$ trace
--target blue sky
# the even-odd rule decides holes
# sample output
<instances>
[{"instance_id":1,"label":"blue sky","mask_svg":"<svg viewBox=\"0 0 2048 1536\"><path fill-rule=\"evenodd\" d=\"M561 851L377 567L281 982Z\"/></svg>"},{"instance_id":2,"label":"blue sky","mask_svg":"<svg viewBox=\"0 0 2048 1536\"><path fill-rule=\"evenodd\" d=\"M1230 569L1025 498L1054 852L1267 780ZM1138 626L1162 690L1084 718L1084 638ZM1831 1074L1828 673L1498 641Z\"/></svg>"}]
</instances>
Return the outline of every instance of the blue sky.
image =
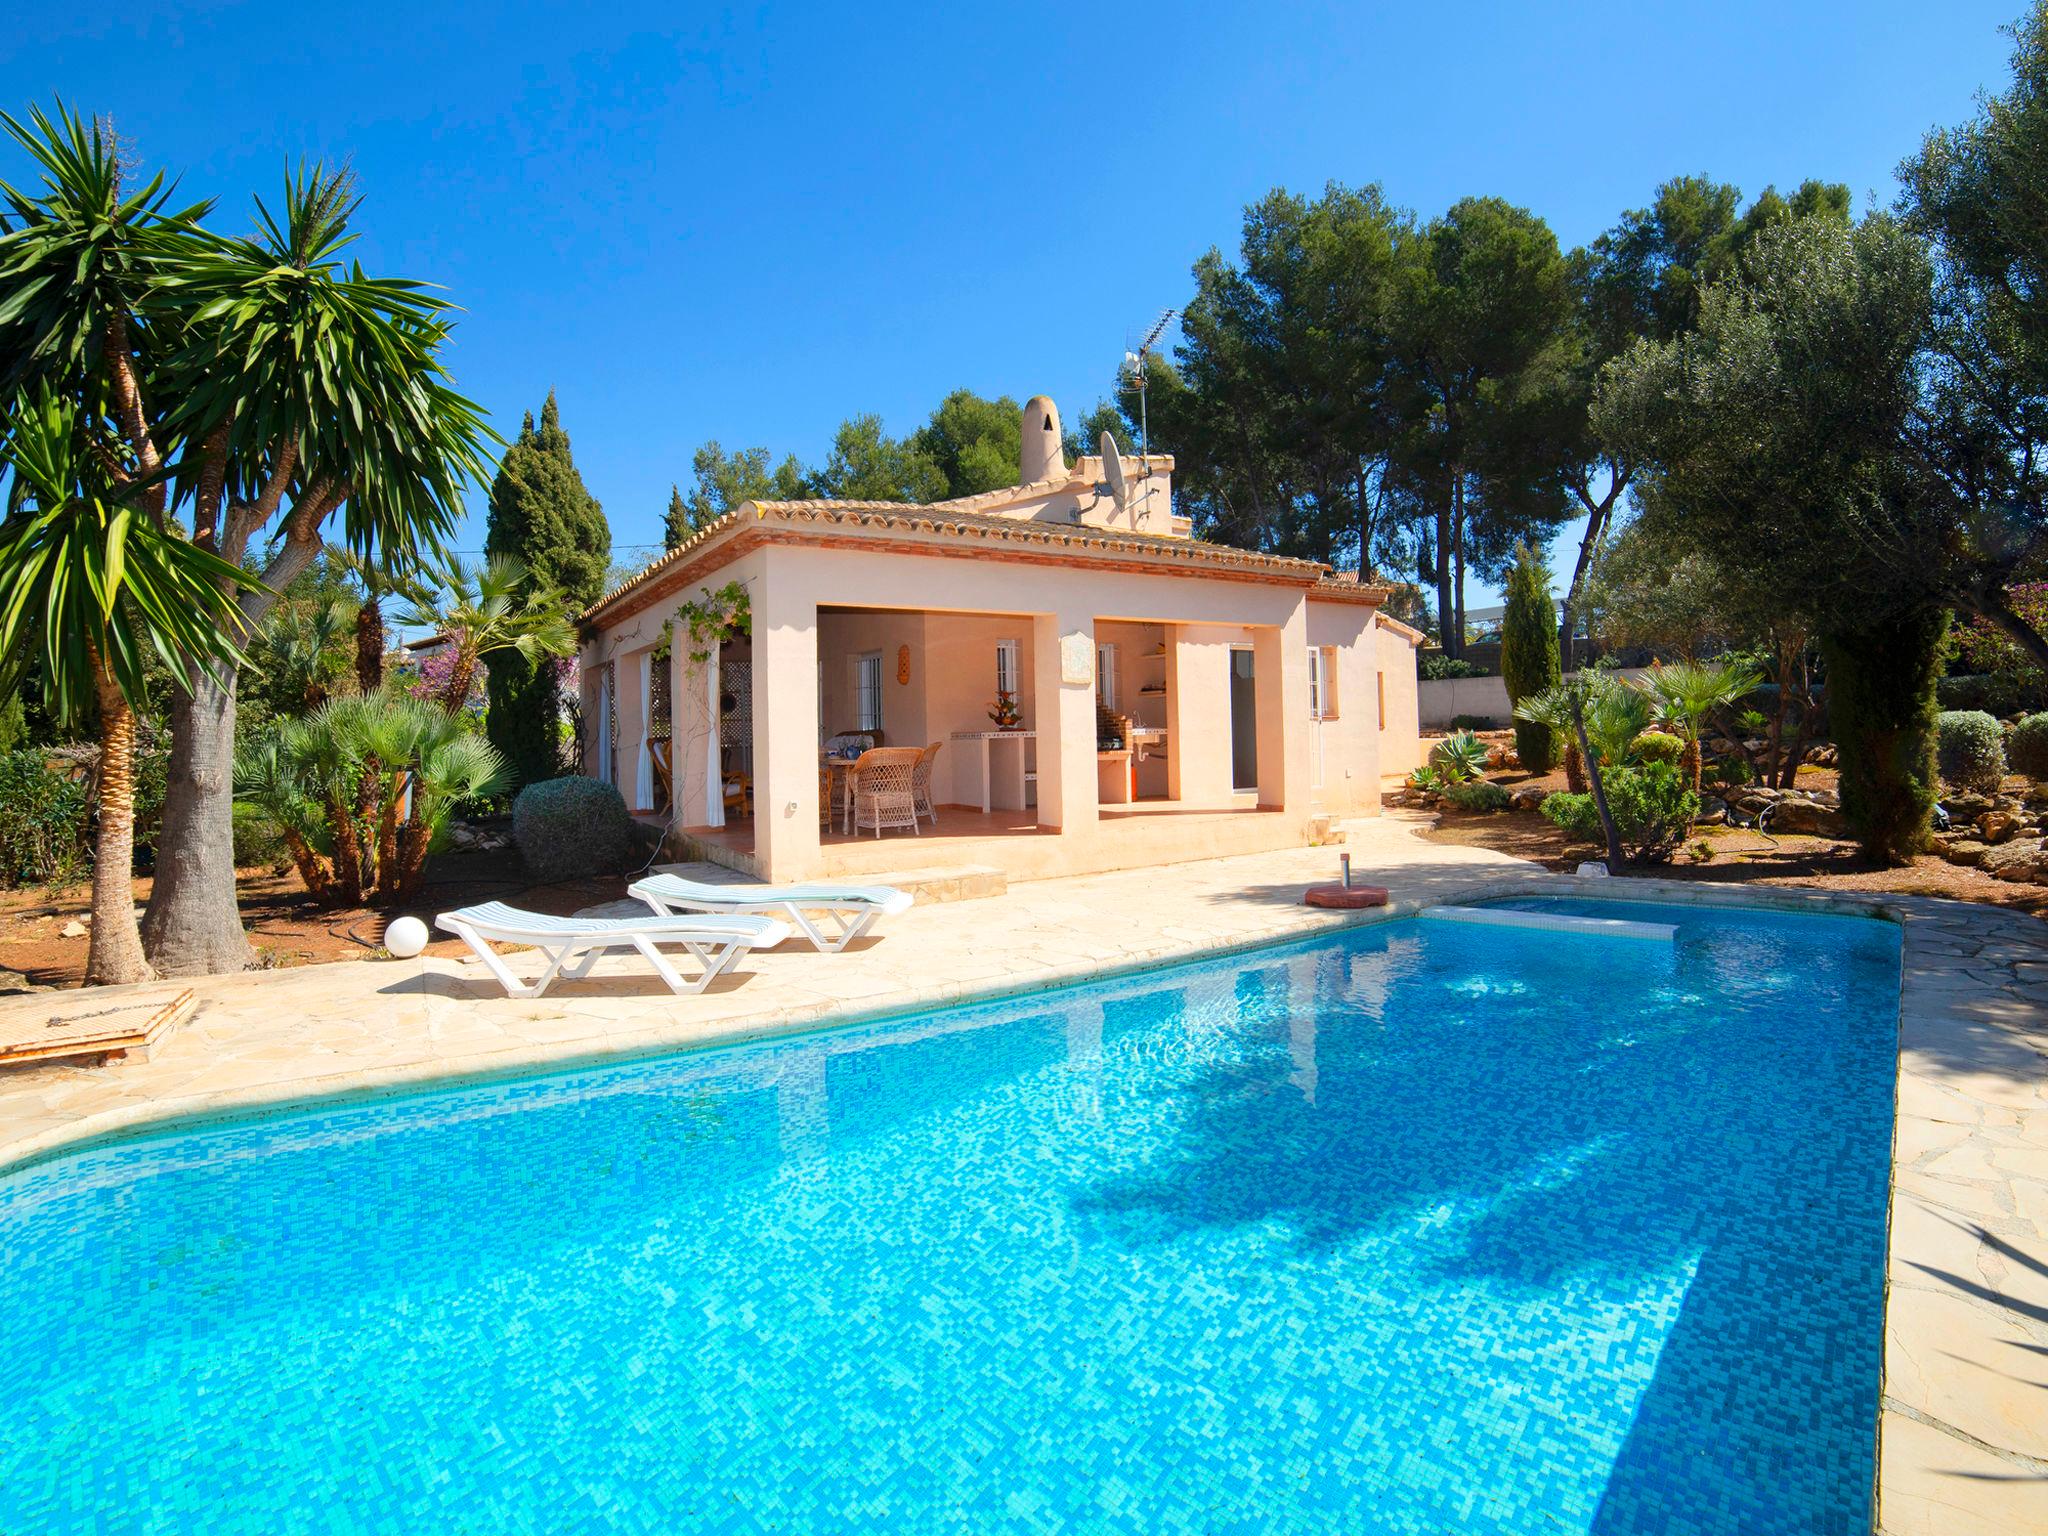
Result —
<instances>
[{"instance_id":1,"label":"blue sky","mask_svg":"<svg viewBox=\"0 0 2048 1536\"><path fill-rule=\"evenodd\" d=\"M952 388L1054 396L1070 417L1103 395L1129 335L1188 293L1188 266L1211 245L1233 245L1243 204L1272 187L1373 182L1427 216L1466 194L1499 194L1545 215L1567 245L1588 241L1672 174L1703 171L1752 192L1818 175L1889 202L1895 166L1930 126L1963 120L1979 88L2003 82L2014 0L1803 4L1098 5L507 7L357 4L324 9L189 1L174 7L38 8L34 27L0 37L9 109L59 93L81 110L110 113L147 164L172 170L234 223L297 156L351 159L367 196L358 251L369 267L442 283L465 311L451 366L507 437L553 386L586 481L605 506L618 548L657 543L666 496L706 437L820 459L843 416L872 410L906 433ZM0 174L19 176L20 158L0 150ZM465 540L480 545L483 494Z\"/></svg>"}]
</instances>

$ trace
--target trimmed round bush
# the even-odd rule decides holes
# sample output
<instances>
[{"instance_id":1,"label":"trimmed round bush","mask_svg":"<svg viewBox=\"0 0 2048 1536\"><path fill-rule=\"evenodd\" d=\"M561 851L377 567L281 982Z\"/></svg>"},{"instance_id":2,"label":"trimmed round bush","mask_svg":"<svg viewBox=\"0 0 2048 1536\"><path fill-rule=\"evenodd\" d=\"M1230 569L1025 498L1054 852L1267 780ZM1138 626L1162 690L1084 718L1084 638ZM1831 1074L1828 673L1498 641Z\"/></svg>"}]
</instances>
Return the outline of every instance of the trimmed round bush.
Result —
<instances>
[{"instance_id":1,"label":"trimmed round bush","mask_svg":"<svg viewBox=\"0 0 2048 1536\"><path fill-rule=\"evenodd\" d=\"M626 866L632 848L632 821L622 796L614 786L588 777L568 776L529 785L518 794L513 807L513 838L528 869L538 880L553 881L589 875L618 873Z\"/></svg>"},{"instance_id":2,"label":"trimmed round bush","mask_svg":"<svg viewBox=\"0 0 2048 1536\"><path fill-rule=\"evenodd\" d=\"M1685 745L1679 737L1660 731L1646 731L1635 737L1630 746L1630 759L1638 763L1660 762L1677 765Z\"/></svg>"},{"instance_id":3,"label":"trimmed round bush","mask_svg":"<svg viewBox=\"0 0 2048 1536\"><path fill-rule=\"evenodd\" d=\"M2006 771L2003 730L1994 716L1979 710L1943 711L1937 718L1937 762L1941 779L1953 788L1995 794Z\"/></svg>"},{"instance_id":4,"label":"trimmed round bush","mask_svg":"<svg viewBox=\"0 0 2048 1536\"><path fill-rule=\"evenodd\" d=\"M2006 755L2013 771L2038 779L2048 779L2048 711L2027 716L2014 727L2005 744Z\"/></svg>"}]
</instances>

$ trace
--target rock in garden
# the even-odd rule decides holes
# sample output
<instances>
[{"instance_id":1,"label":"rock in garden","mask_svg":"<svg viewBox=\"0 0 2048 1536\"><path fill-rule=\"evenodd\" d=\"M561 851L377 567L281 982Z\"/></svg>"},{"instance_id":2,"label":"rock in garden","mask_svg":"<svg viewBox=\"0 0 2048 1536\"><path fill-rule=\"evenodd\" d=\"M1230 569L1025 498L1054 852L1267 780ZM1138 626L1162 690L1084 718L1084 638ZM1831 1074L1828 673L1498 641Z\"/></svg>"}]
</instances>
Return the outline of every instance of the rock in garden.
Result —
<instances>
[{"instance_id":1,"label":"rock in garden","mask_svg":"<svg viewBox=\"0 0 2048 1536\"><path fill-rule=\"evenodd\" d=\"M1976 818L1974 824L1982 841L1994 845L2006 843L2014 839L2020 831L2021 823L2018 817L2007 811L1993 810L1984 813Z\"/></svg>"},{"instance_id":2,"label":"rock in garden","mask_svg":"<svg viewBox=\"0 0 2048 1536\"><path fill-rule=\"evenodd\" d=\"M1552 791L1534 785L1525 785L1516 788L1510 792L1510 806L1514 811L1528 812L1539 811L1543 802Z\"/></svg>"},{"instance_id":3,"label":"rock in garden","mask_svg":"<svg viewBox=\"0 0 2048 1536\"><path fill-rule=\"evenodd\" d=\"M2005 881L2027 883L2048 883L2048 844L2039 838L2013 841L1987 850L1981 865L1985 872Z\"/></svg>"},{"instance_id":4,"label":"rock in garden","mask_svg":"<svg viewBox=\"0 0 2048 1536\"><path fill-rule=\"evenodd\" d=\"M1766 824L1766 830L1777 833L1835 838L1846 836L1848 832L1847 823L1839 812L1806 799L1787 797L1779 802Z\"/></svg>"},{"instance_id":5,"label":"rock in garden","mask_svg":"<svg viewBox=\"0 0 2048 1536\"><path fill-rule=\"evenodd\" d=\"M1712 797L1702 797L1700 810L1696 818L1696 825L1722 825L1727 821L1729 808L1725 801Z\"/></svg>"},{"instance_id":6,"label":"rock in garden","mask_svg":"<svg viewBox=\"0 0 2048 1536\"><path fill-rule=\"evenodd\" d=\"M30 992L41 990L22 973L0 968L0 995Z\"/></svg>"},{"instance_id":7,"label":"rock in garden","mask_svg":"<svg viewBox=\"0 0 2048 1536\"><path fill-rule=\"evenodd\" d=\"M89 927L85 922L77 918L73 918L65 923L60 930L60 936L69 939L85 938L89 933Z\"/></svg>"},{"instance_id":8,"label":"rock in garden","mask_svg":"<svg viewBox=\"0 0 2048 1536\"><path fill-rule=\"evenodd\" d=\"M1952 795L1943 801L1942 805L1953 822L1962 823L1973 821L1976 817L1994 808L1991 799L1987 796L1972 791Z\"/></svg>"},{"instance_id":9,"label":"rock in garden","mask_svg":"<svg viewBox=\"0 0 2048 1536\"><path fill-rule=\"evenodd\" d=\"M1938 851L1950 863L1973 868L1982 864L1990 848L1986 843L1970 839L1955 839L1947 842Z\"/></svg>"}]
</instances>

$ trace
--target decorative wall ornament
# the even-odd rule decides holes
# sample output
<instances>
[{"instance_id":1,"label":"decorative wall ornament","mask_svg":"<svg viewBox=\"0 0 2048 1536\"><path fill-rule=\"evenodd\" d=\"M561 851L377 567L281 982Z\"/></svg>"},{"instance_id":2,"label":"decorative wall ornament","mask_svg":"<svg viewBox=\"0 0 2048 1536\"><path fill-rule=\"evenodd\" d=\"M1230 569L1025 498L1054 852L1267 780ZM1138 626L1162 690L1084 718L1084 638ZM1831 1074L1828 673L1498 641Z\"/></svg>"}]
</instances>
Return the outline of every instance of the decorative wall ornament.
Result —
<instances>
[{"instance_id":1,"label":"decorative wall ornament","mask_svg":"<svg viewBox=\"0 0 2048 1536\"><path fill-rule=\"evenodd\" d=\"M896 679L899 685L908 685L911 674L911 654L908 644L899 646L897 658Z\"/></svg>"},{"instance_id":2,"label":"decorative wall ornament","mask_svg":"<svg viewBox=\"0 0 2048 1536\"><path fill-rule=\"evenodd\" d=\"M1086 634L1069 634L1061 636L1060 651L1061 681L1063 685L1078 686L1091 686L1095 679L1095 645L1091 636Z\"/></svg>"}]
</instances>

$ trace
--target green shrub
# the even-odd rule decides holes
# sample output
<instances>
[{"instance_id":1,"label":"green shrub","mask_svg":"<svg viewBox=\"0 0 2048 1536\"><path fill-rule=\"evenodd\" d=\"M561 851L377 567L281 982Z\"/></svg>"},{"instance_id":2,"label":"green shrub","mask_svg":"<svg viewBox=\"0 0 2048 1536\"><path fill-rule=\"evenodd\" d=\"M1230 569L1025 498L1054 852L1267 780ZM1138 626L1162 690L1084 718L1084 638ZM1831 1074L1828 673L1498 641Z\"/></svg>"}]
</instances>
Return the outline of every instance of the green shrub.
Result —
<instances>
[{"instance_id":1,"label":"green shrub","mask_svg":"<svg viewBox=\"0 0 2048 1536\"><path fill-rule=\"evenodd\" d=\"M581 776L568 776L529 785L519 793L513 808L513 838L531 874L543 881L621 872L630 856L632 823L623 798L612 785Z\"/></svg>"},{"instance_id":2,"label":"green shrub","mask_svg":"<svg viewBox=\"0 0 2048 1536\"><path fill-rule=\"evenodd\" d=\"M1495 724L1490 718L1466 714L1459 714L1452 717L1450 724L1453 731L1472 731L1493 729Z\"/></svg>"},{"instance_id":3,"label":"green shrub","mask_svg":"<svg viewBox=\"0 0 2048 1536\"><path fill-rule=\"evenodd\" d=\"M2036 779L2048 779L2048 712L2031 714L2018 723L2008 737L2005 748L2009 764L2014 771Z\"/></svg>"},{"instance_id":4,"label":"green shrub","mask_svg":"<svg viewBox=\"0 0 2048 1536\"><path fill-rule=\"evenodd\" d=\"M1753 771L1748 761L1739 757L1729 757L1716 760L1708 765L1704 774L1704 782L1718 788L1737 788L1749 784L1753 777Z\"/></svg>"},{"instance_id":5,"label":"green shrub","mask_svg":"<svg viewBox=\"0 0 2048 1536\"><path fill-rule=\"evenodd\" d=\"M1981 710L2001 717L2048 707L2048 682L2040 672L2028 669L1993 673L1956 675L1940 678L1936 686L1938 702L1942 710Z\"/></svg>"},{"instance_id":6,"label":"green shrub","mask_svg":"<svg viewBox=\"0 0 2048 1536\"><path fill-rule=\"evenodd\" d=\"M1678 737L1660 731L1649 731L1637 735L1630 744L1629 758L1638 763L1656 762L1677 764L1684 749L1684 742Z\"/></svg>"},{"instance_id":7,"label":"green shrub","mask_svg":"<svg viewBox=\"0 0 2048 1536\"><path fill-rule=\"evenodd\" d=\"M1681 843L1699 809L1699 802L1674 764L1652 763L1637 767L1614 767L1604 770L1600 779L1625 852L1633 859L1649 862L1666 861ZM1559 792L1546 797L1540 811L1574 841L1604 845L1604 834L1593 795Z\"/></svg>"},{"instance_id":8,"label":"green shrub","mask_svg":"<svg viewBox=\"0 0 2048 1536\"><path fill-rule=\"evenodd\" d=\"M82 875L88 863L88 811L85 785L49 768L39 751L25 750L0 754L0 880L14 885L69 881Z\"/></svg>"},{"instance_id":9,"label":"green shrub","mask_svg":"<svg viewBox=\"0 0 2048 1536\"><path fill-rule=\"evenodd\" d=\"M280 869L289 865L289 856L281 833L271 818L255 805L238 799L233 804L233 834L234 862L238 868L259 868Z\"/></svg>"},{"instance_id":10,"label":"green shrub","mask_svg":"<svg viewBox=\"0 0 2048 1536\"><path fill-rule=\"evenodd\" d=\"M1937 761L1941 779L1953 788L1995 794L2006 770L2002 728L1994 717L1982 711L1945 711L1937 717Z\"/></svg>"},{"instance_id":11,"label":"green shrub","mask_svg":"<svg viewBox=\"0 0 2048 1536\"><path fill-rule=\"evenodd\" d=\"M1480 780L1453 785L1442 792L1457 809L1470 812L1497 812L1506 810L1510 802L1508 791L1496 784Z\"/></svg>"},{"instance_id":12,"label":"green shrub","mask_svg":"<svg viewBox=\"0 0 2048 1536\"><path fill-rule=\"evenodd\" d=\"M1447 657L1440 654L1424 656L1419 665L1419 676L1425 680L1446 680L1468 678L1484 675L1482 668L1464 660Z\"/></svg>"},{"instance_id":13,"label":"green shrub","mask_svg":"<svg viewBox=\"0 0 2048 1536\"><path fill-rule=\"evenodd\" d=\"M1483 776L1491 750L1468 730L1456 732L1440 741L1432 748L1429 761L1453 783Z\"/></svg>"}]
</instances>

